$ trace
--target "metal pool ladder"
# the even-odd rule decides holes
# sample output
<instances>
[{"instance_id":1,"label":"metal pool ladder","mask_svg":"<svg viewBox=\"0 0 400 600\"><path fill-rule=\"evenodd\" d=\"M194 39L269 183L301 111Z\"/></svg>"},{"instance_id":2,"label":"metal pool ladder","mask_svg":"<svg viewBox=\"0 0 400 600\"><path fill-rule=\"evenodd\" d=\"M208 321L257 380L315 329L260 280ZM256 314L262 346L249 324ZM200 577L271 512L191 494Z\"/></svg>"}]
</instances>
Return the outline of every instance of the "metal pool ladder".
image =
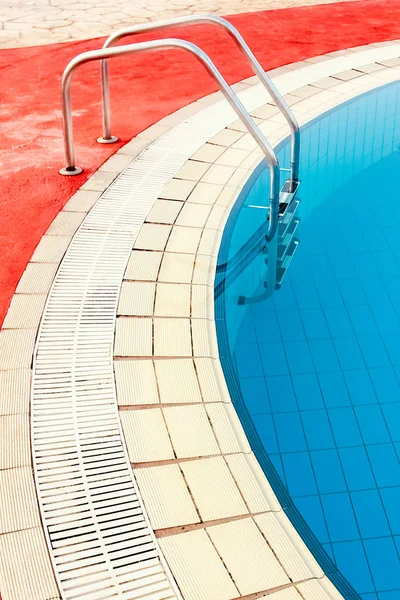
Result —
<instances>
[{"instance_id":1,"label":"metal pool ladder","mask_svg":"<svg viewBox=\"0 0 400 600\"><path fill-rule=\"evenodd\" d=\"M101 67L103 121L103 136L97 139L101 143L111 143L117 141L116 137L111 135L111 128L108 74L108 59L136 53L177 48L185 50L193 54L217 83L224 96L264 153L270 172L270 184L269 203L267 220L268 228L265 239L268 243L268 287L274 290L277 283L277 272L282 269L279 263L277 231L280 217L291 203L298 189L299 156L300 152L300 133L298 123L285 101L240 34L228 21L218 16L207 15L195 15L125 28L116 32L108 38L102 49L83 53L74 58L66 67L62 80L62 91L64 126L65 167L59 171L64 175L78 175L83 169L75 165L70 92L72 77L77 68L85 63L100 60ZM169 27L200 23L211 23L223 27L234 40L289 124L291 132L291 156L290 175L281 190L279 163L275 153L268 141L231 88L205 52L191 42L176 38L162 39L111 48L120 39L129 35L163 29Z\"/></svg>"}]
</instances>

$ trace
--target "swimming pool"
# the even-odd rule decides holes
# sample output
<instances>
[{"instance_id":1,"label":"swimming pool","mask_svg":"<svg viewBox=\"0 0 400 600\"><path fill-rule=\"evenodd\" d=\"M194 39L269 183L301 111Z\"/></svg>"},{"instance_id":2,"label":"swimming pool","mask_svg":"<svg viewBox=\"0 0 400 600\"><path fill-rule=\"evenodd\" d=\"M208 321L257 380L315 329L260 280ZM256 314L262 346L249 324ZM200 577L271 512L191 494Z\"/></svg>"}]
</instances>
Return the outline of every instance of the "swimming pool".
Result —
<instances>
[{"instance_id":1,"label":"swimming pool","mask_svg":"<svg viewBox=\"0 0 400 600\"><path fill-rule=\"evenodd\" d=\"M287 514L325 570L346 599L397 600L400 596L400 281L400 210L397 180L400 169L400 83L395 83L370 92L336 108L302 129L301 184L292 235L297 248L280 287L271 294L265 287L267 253L258 251L239 270L234 260L250 235L264 223L269 174L262 165L252 175L232 211L226 227L218 259L215 300L218 341L221 360L231 396L254 451ZM280 165L289 165L288 142L279 146Z\"/></svg>"}]
</instances>

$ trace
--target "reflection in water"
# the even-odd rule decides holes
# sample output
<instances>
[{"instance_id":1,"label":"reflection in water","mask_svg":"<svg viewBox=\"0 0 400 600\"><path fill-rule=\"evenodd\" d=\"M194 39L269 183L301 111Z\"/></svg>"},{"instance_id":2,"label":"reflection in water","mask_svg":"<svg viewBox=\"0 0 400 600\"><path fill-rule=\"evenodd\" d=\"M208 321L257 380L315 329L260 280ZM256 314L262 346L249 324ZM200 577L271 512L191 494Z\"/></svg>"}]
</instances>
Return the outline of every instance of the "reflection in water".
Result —
<instances>
[{"instance_id":1,"label":"reflection in water","mask_svg":"<svg viewBox=\"0 0 400 600\"><path fill-rule=\"evenodd\" d=\"M400 84L387 86L340 107L302 131L301 188L289 224L281 224L278 254L284 260L290 252L290 245L301 240L279 290L266 294L268 247L256 239L265 227L265 210L250 207L261 204L268 186L268 172L261 167L256 170L233 211L224 235L216 281L216 317L220 355L229 389L251 445L288 515L346 599L397 600L400 596L400 524L398 509L400 499L400 210L396 182L400 167L399 143L400 135ZM289 146L284 144L278 155L282 165L289 161ZM354 588L349 587L341 572Z\"/></svg>"}]
</instances>

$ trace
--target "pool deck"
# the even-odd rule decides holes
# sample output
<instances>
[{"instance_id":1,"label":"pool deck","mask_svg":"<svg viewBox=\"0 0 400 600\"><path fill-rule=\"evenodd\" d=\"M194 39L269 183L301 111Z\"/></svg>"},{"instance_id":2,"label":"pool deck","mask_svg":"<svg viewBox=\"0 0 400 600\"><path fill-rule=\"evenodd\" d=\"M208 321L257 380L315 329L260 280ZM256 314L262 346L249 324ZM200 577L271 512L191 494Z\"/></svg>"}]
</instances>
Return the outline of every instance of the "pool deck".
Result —
<instances>
[{"instance_id":1,"label":"pool deck","mask_svg":"<svg viewBox=\"0 0 400 600\"><path fill-rule=\"evenodd\" d=\"M270 597L274 600L324 600L341 598L324 574L281 509L248 444L230 399L218 357L213 308L213 285L217 254L228 213L249 176L262 157L259 149L218 92L175 112L133 139L106 162L66 204L40 242L19 283L0 333L1 504L0 585L3 600L54 600L60 598L182 598L186 600L253 600ZM400 77L400 41L340 51L280 68L271 73L301 125L350 98ZM254 77L233 86L274 147L287 135L287 126ZM139 530L144 547L135 550ZM127 514L123 533L117 528ZM150 560L144 569L141 552Z\"/></svg>"},{"instance_id":2,"label":"pool deck","mask_svg":"<svg viewBox=\"0 0 400 600\"><path fill-rule=\"evenodd\" d=\"M108 35L120 27L190 14L211 12L222 15L301 6L335 3L346 0L172 0L98 0L91 2L84 0L71 0L68 4L67 0L2 0L0 15L0 49L70 41Z\"/></svg>"}]
</instances>

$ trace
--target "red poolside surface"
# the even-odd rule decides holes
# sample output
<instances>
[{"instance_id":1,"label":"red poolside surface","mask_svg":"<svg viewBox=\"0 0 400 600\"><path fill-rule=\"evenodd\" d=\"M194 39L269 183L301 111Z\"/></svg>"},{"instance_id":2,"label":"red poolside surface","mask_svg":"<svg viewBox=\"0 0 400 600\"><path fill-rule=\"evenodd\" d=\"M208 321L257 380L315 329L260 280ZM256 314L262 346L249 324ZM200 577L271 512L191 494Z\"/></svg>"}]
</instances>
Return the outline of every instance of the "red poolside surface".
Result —
<instances>
[{"instance_id":1,"label":"red poolside surface","mask_svg":"<svg viewBox=\"0 0 400 600\"><path fill-rule=\"evenodd\" d=\"M120 137L121 143L110 146L99 145L95 141L101 130L98 64L85 65L77 74L73 83L74 126L76 147L76 162L85 168L85 173L77 177L61 177L57 171L63 163L60 100L60 77L68 61L80 52L101 47L103 38L87 41L0 51L1 84L0 89L0 159L1 169L0 192L0 326L3 320L16 286L37 244L56 215L69 198L102 163L125 142L161 118L202 96L215 91L215 85L195 59L181 50L113 60L110 66L113 132ZM266 69L272 68L342 48L400 38L400 0L362 0L354 2L235 15L229 19L242 33ZM248 76L252 73L227 34L212 25L187 28L186 37L207 51L231 84ZM175 35L181 37L185 34L181 28ZM162 37L170 37L175 33L171 30ZM151 38L139 35L136 41Z\"/></svg>"}]
</instances>

